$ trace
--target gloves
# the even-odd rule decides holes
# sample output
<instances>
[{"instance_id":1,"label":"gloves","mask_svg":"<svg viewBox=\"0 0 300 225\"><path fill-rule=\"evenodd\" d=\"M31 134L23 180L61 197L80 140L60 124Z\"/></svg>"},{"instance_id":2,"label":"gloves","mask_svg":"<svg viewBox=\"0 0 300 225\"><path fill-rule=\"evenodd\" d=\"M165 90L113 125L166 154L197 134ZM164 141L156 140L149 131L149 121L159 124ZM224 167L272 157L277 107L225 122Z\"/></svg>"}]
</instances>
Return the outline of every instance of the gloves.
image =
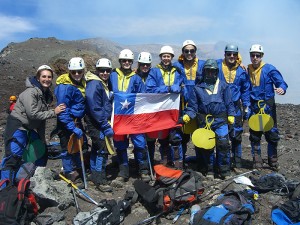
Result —
<instances>
[{"instance_id":1,"label":"gloves","mask_svg":"<svg viewBox=\"0 0 300 225\"><path fill-rule=\"evenodd\" d=\"M76 136L79 140L83 135L83 131L79 128L75 127L73 131L73 132Z\"/></svg>"},{"instance_id":2,"label":"gloves","mask_svg":"<svg viewBox=\"0 0 300 225\"><path fill-rule=\"evenodd\" d=\"M190 122L190 118L187 114L183 116L183 119L184 123L189 123Z\"/></svg>"},{"instance_id":3,"label":"gloves","mask_svg":"<svg viewBox=\"0 0 300 225\"><path fill-rule=\"evenodd\" d=\"M111 128L109 128L103 131L103 132L105 136L110 138L113 137L114 133L113 129Z\"/></svg>"},{"instance_id":4,"label":"gloves","mask_svg":"<svg viewBox=\"0 0 300 225\"><path fill-rule=\"evenodd\" d=\"M243 107L243 120L248 120L250 116L251 112L252 111L248 108L250 107Z\"/></svg>"},{"instance_id":5,"label":"gloves","mask_svg":"<svg viewBox=\"0 0 300 225\"><path fill-rule=\"evenodd\" d=\"M228 123L230 124L234 124L235 118L234 116L228 116Z\"/></svg>"},{"instance_id":6,"label":"gloves","mask_svg":"<svg viewBox=\"0 0 300 225\"><path fill-rule=\"evenodd\" d=\"M181 87L179 85L173 84L175 85L170 86L170 92L173 93L180 93L181 91Z\"/></svg>"}]
</instances>

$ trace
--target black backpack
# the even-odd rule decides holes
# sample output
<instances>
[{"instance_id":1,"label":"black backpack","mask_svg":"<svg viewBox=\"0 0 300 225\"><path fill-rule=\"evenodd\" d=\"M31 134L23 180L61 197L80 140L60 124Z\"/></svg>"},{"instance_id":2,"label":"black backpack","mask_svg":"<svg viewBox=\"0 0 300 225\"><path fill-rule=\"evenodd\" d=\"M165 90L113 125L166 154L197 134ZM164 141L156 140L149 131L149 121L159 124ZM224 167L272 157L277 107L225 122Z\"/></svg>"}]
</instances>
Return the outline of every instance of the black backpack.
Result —
<instances>
[{"instance_id":1,"label":"black backpack","mask_svg":"<svg viewBox=\"0 0 300 225\"><path fill-rule=\"evenodd\" d=\"M35 197L29 189L30 181L27 179L22 178L18 183L18 186L11 184L8 179L5 179L0 182L0 188L3 184L7 184L4 188L0 190L0 225L23 225L30 224L33 220L37 213L38 209Z\"/></svg>"}]
</instances>

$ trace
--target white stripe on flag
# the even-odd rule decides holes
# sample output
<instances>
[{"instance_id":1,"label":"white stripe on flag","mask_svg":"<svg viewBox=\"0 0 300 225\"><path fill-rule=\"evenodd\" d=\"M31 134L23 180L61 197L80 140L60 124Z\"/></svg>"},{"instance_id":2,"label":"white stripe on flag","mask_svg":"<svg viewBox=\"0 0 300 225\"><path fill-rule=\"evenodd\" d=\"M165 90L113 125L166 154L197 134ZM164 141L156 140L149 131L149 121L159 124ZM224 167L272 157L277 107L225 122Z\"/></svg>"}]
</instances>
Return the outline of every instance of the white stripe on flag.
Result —
<instances>
[{"instance_id":1,"label":"white stripe on flag","mask_svg":"<svg viewBox=\"0 0 300 225\"><path fill-rule=\"evenodd\" d=\"M175 109L179 110L180 99L180 95L172 93L168 94L164 94L144 93L138 93L136 95L134 111L134 114L138 114L149 113L158 112L168 110Z\"/></svg>"}]
</instances>

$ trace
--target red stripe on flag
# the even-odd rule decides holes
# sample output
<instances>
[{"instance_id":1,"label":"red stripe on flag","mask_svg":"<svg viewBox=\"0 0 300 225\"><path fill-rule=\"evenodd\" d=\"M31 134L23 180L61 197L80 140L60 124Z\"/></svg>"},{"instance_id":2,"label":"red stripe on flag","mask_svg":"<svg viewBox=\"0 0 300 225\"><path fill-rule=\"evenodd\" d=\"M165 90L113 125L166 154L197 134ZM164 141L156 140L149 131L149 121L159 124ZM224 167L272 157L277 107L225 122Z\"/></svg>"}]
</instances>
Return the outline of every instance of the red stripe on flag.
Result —
<instances>
[{"instance_id":1,"label":"red stripe on flag","mask_svg":"<svg viewBox=\"0 0 300 225\"><path fill-rule=\"evenodd\" d=\"M159 112L151 113L140 114L126 115L114 115L114 120L113 129L116 135L133 134L137 134L150 132L174 127L177 123L179 114L179 110L174 109L172 110L167 110Z\"/></svg>"}]
</instances>

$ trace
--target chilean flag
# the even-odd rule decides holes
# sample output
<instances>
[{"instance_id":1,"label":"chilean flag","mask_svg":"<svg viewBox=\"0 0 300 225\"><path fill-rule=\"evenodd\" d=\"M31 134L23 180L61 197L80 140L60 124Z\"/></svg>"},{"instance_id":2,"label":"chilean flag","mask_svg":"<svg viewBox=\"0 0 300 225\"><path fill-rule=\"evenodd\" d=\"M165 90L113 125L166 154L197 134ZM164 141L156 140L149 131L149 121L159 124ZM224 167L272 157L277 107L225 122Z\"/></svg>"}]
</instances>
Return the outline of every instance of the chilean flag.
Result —
<instances>
[{"instance_id":1,"label":"chilean flag","mask_svg":"<svg viewBox=\"0 0 300 225\"><path fill-rule=\"evenodd\" d=\"M114 96L113 110L112 119L113 129L116 135L133 134L147 133L149 132L172 128L177 124L179 115L180 95L172 93L165 94L143 93L115 93Z\"/></svg>"}]
</instances>

